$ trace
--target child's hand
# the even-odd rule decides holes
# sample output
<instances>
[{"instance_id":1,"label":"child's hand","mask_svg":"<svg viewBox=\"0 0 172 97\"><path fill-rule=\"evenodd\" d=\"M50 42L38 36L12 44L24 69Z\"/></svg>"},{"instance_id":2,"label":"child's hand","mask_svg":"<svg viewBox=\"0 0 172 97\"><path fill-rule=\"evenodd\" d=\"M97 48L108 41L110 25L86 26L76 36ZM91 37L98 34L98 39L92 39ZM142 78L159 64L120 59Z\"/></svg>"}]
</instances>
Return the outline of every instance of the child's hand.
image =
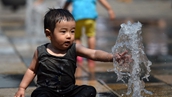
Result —
<instances>
[{"instance_id":1,"label":"child's hand","mask_svg":"<svg viewBox=\"0 0 172 97\"><path fill-rule=\"evenodd\" d=\"M126 51L120 54L120 53L115 54L115 56L114 56L116 61L121 65L126 63L130 63L134 60L132 60L132 56L128 54L127 55L128 51Z\"/></svg>"},{"instance_id":2,"label":"child's hand","mask_svg":"<svg viewBox=\"0 0 172 97\"><path fill-rule=\"evenodd\" d=\"M14 96L15 97L24 97L25 89L21 88L19 88L19 90L17 92Z\"/></svg>"},{"instance_id":3,"label":"child's hand","mask_svg":"<svg viewBox=\"0 0 172 97\"><path fill-rule=\"evenodd\" d=\"M113 20L115 19L115 14L113 10L110 10L108 11L110 19Z\"/></svg>"}]
</instances>

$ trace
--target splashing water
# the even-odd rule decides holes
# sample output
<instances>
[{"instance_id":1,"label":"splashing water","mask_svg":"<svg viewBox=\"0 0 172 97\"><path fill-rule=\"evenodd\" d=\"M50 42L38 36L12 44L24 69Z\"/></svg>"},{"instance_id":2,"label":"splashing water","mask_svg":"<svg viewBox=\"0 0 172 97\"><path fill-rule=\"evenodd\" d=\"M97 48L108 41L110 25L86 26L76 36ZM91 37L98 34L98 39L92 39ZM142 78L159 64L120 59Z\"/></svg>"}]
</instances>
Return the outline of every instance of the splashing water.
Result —
<instances>
[{"instance_id":1,"label":"splashing water","mask_svg":"<svg viewBox=\"0 0 172 97\"><path fill-rule=\"evenodd\" d=\"M133 91L132 97L142 97L141 92L143 91L148 94L152 94L152 92L148 91L145 88L144 90L145 84L143 80L145 78L148 80L150 70L150 65L152 65L152 64L148 59L145 53L144 52L144 47L142 43L141 30L142 25L141 24L140 22L134 23L132 24L129 20L127 24L124 24L126 23L121 24L121 28L118 35L115 46L112 49L112 53L114 54L123 52L127 50L129 55L131 55L131 57L133 61L131 62L125 63L121 65L121 64L114 60L113 65L114 65L114 69L113 70L117 75L117 81L121 80L122 81L125 83L124 79L127 79L128 81L128 89L126 95L128 95L132 93Z\"/></svg>"}]
</instances>

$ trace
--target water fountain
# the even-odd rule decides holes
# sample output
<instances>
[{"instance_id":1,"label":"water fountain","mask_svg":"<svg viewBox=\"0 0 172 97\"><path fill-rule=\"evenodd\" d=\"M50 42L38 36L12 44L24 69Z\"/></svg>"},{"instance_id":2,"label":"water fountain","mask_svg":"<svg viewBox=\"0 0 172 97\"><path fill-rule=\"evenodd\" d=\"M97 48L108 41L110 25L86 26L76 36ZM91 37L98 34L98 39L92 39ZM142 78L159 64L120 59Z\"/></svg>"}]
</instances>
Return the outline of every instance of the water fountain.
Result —
<instances>
[{"instance_id":1,"label":"water fountain","mask_svg":"<svg viewBox=\"0 0 172 97\"><path fill-rule=\"evenodd\" d=\"M113 70L117 75L117 81L122 81L125 83L127 83L128 89L126 95L130 95L132 92L132 97L142 97L142 93L151 94L153 93L143 88L145 88L145 84L143 80L143 79L147 79L147 81L149 80L148 77L150 76L149 74L151 70L150 71L150 67L152 64L148 59L145 53L144 52L144 47L142 43L141 29L142 25L140 22L134 23L133 24L129 21L125 24L126 23L121 24L121 28L118 35L115 46L112 49L112 53L119 53L123 52L127 50L128 51L128 55L131 55L132 61L126 63L126 62L121 64L114 60L113 64L114 66ZM127 82L126 80L127 78Z\"/></svg>"}]
</instances>

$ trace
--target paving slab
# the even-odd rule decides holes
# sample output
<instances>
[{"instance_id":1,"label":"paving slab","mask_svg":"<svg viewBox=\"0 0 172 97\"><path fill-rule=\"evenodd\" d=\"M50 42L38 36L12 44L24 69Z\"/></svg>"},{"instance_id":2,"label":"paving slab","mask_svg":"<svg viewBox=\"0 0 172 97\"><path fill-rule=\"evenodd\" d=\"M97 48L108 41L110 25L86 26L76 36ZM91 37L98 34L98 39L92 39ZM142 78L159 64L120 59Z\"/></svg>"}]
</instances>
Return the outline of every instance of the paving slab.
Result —
<instances>
[{"instance_id":1,"label":"paving slab","mask_svg":"<svg viewBox=\"0 0 172 97\"><path fill-rule=\"evenodd\" d=\"M165 83L172 86L172 75L154 75L154 77L161 80Z\"/></svg>"},{"instance_id":2,"label":"paving slab","mask_svg":"<svg viewBox=\"0 0 172 97\"><path fill-rule=\"evenodd\" d=\"M0 88L0 97L14 97L15 94L18 89L19 88ZM30 95L32 92L36 87L28 87L25 93L25 97L30 97Z\"/></svg>"},{"instance_id":3,"label":"paving slab","mask_svg":"<svg viewBox=\"0 0 172 97\"><path fill-rule=\"evenodd\" d=\"M172 87L164 83L160 83L162 82L158 83L146 83L145 85L145 89L152 92L153 93L152 95L144 93L142 93L143 97L171 97L172 93L172 91L171 93ZM126 84L107 84L111 89L115 91L120 95L123 97L132 97L132 92L130 95L126 95L127 89L127 88Z\"/></svg>"}]
</instances>

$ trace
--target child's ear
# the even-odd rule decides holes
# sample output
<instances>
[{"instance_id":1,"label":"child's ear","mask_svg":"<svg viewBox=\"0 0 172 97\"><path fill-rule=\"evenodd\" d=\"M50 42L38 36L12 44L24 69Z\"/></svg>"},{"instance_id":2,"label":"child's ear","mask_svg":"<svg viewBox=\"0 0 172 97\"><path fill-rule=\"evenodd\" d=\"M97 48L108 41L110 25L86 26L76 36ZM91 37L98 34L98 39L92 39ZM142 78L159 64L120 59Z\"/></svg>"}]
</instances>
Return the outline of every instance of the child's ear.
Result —
<instances>
[{"instance_id":1,"label":"child's ear","mask_svg":"<svg viewBox=\"0 0 172 97\"><path fill-rule=\"evenodd\" d=\"M46 29L45 32L46 37L50 39L51 38L51 34L50 36L51 32L49 29Z\"/></svg>"}]
</instances>

